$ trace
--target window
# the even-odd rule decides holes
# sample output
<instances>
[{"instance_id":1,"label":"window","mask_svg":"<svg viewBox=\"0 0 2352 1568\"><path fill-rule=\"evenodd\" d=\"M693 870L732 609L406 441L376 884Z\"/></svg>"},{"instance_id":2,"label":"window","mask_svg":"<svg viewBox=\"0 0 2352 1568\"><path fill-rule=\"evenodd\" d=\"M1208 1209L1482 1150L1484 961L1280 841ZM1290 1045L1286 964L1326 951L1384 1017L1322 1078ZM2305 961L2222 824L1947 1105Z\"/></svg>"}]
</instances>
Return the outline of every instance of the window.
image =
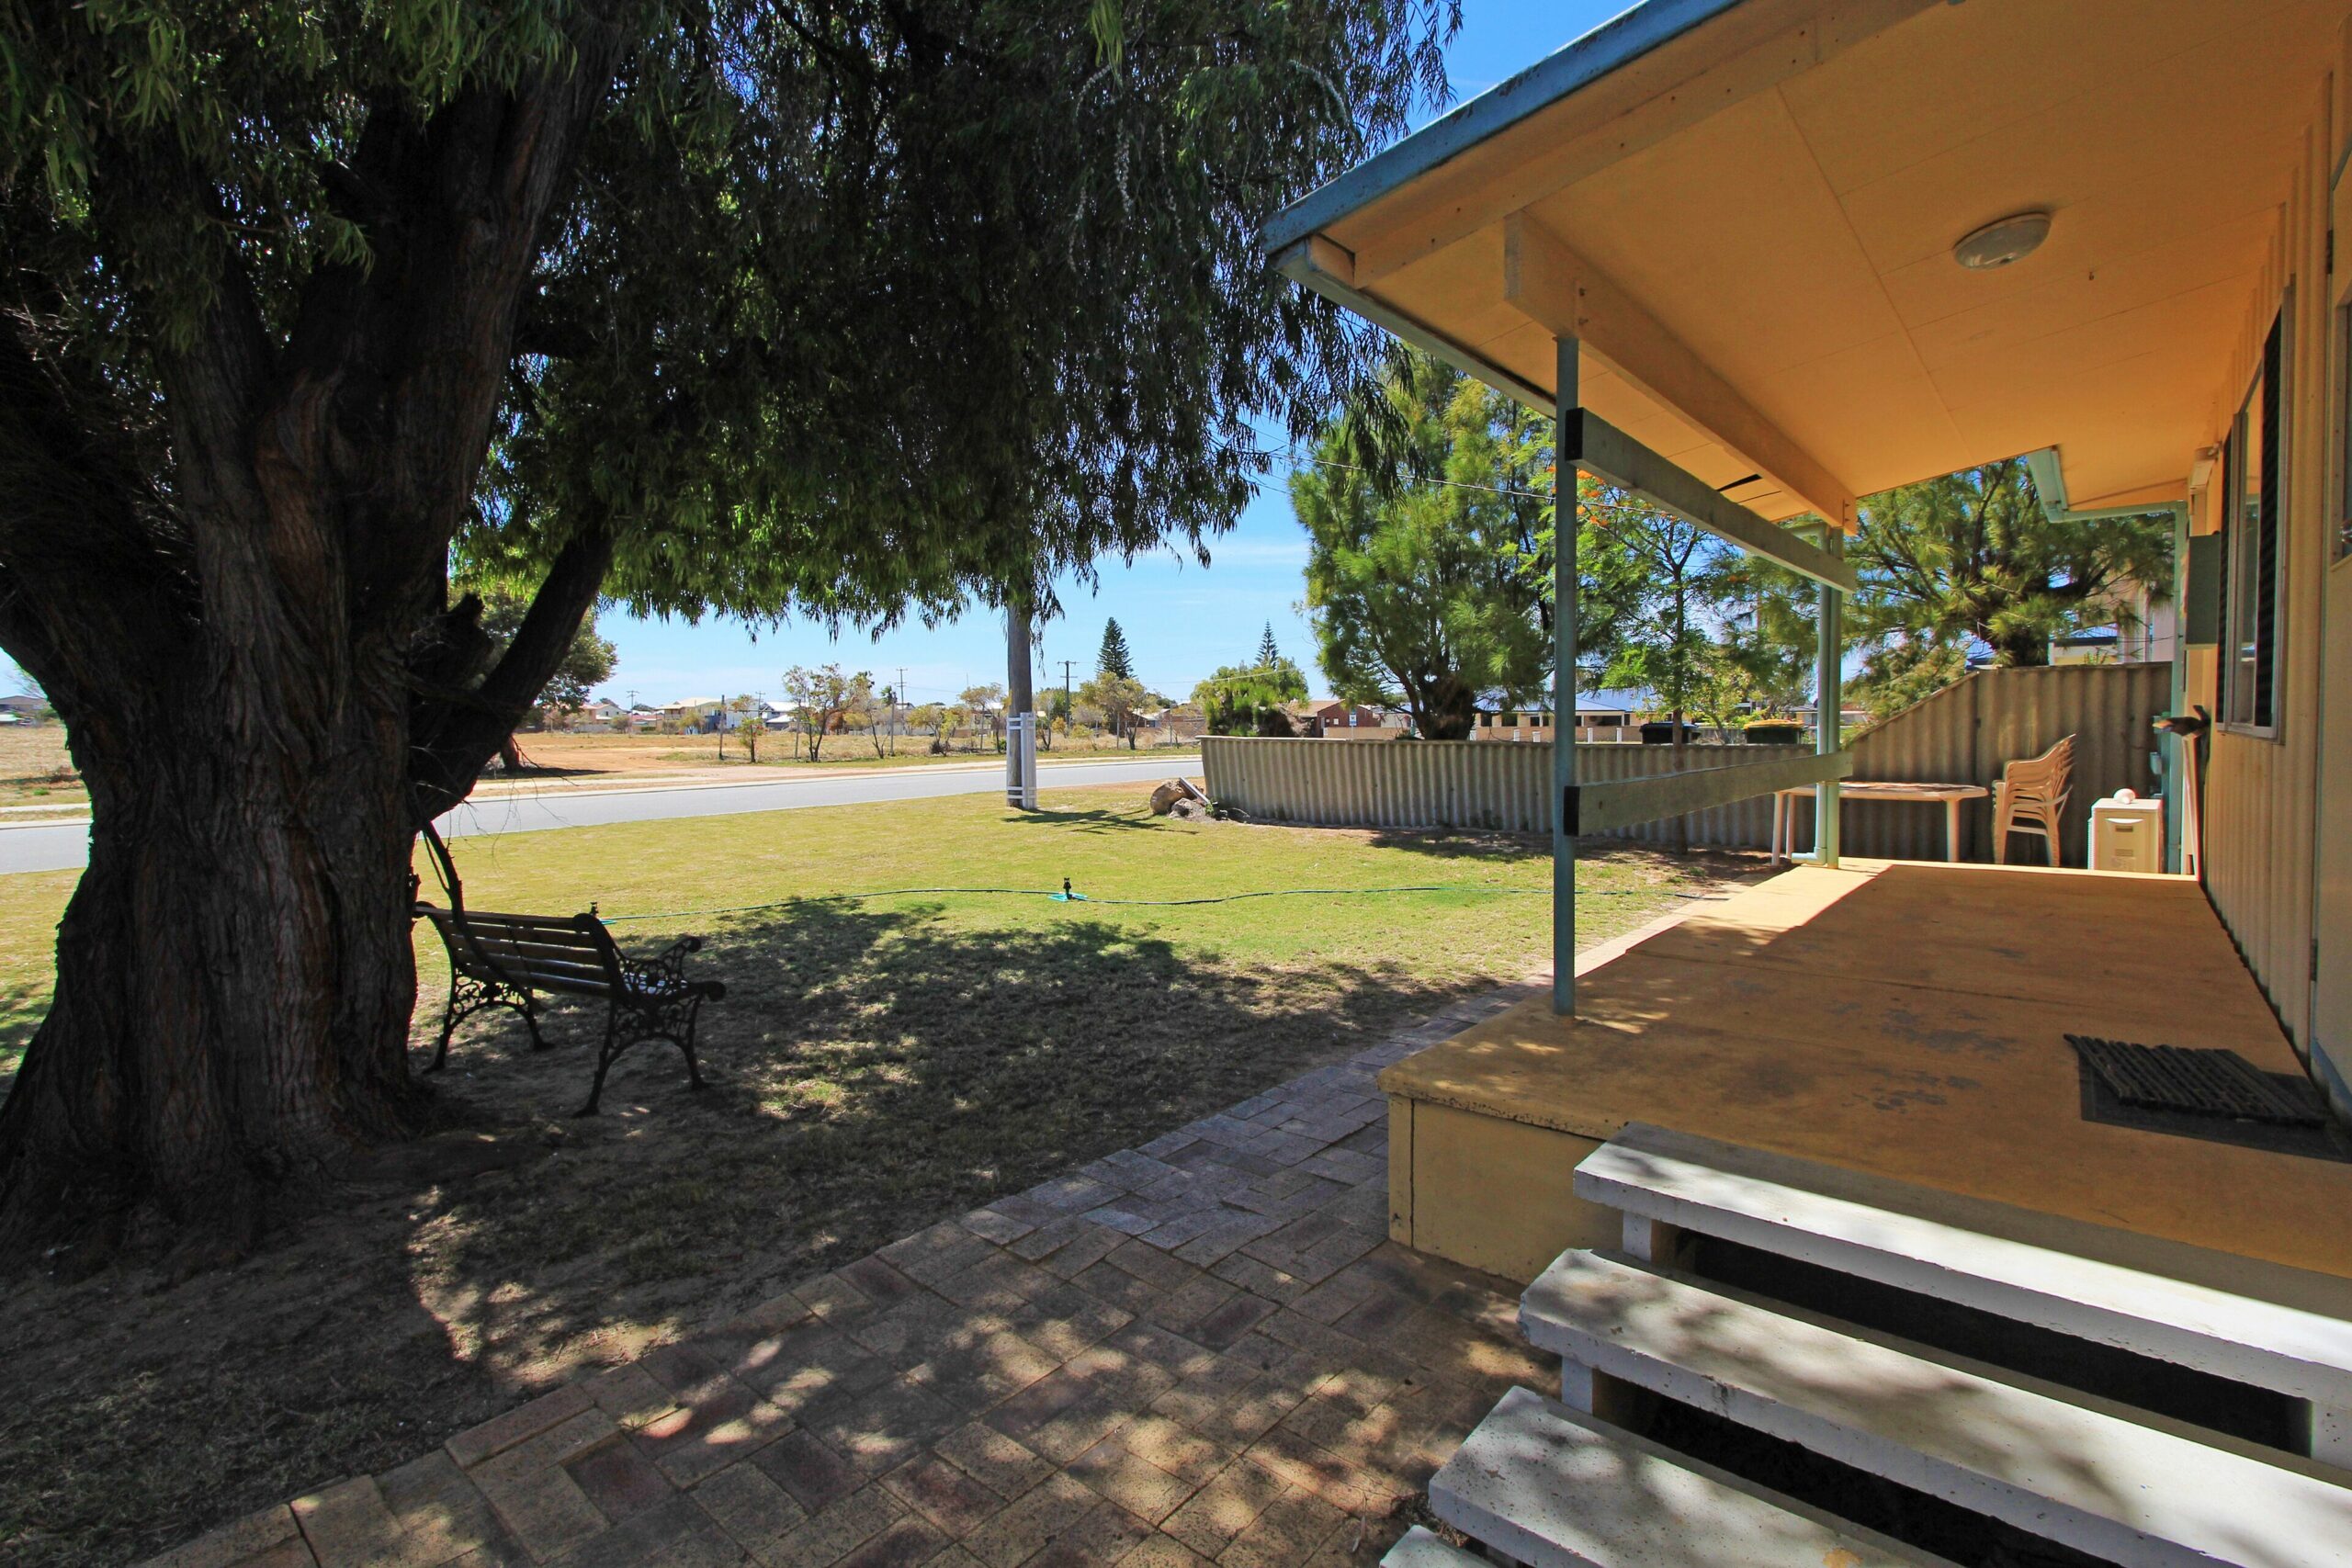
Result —
<instances>
[{"instance_id":1,"label":"window","mask_svg":"<svg viewBox=\"0 0 2352 1568\"><path fill-rule=\"evenodd\" d=\"M2222 702L2223 722L2266 731L2275 725L2278 533L2281 465L2279 415L2282 373L2282 315L2268 333L2256 379L2234 423L2227 454L2227 538L2224 585L2226 614Z\"/></svg>"},{"instance_id":2,"label":"window","mask_svg":"<svg viewBox=\"0 0 2352 1568\"><path fill-rule=\"evenodd\" d=\"M2352 302L2339 307L2335 313L2335 477L2334 554L2338 560L2352 557Z\"/></svg>"}]
</instances>

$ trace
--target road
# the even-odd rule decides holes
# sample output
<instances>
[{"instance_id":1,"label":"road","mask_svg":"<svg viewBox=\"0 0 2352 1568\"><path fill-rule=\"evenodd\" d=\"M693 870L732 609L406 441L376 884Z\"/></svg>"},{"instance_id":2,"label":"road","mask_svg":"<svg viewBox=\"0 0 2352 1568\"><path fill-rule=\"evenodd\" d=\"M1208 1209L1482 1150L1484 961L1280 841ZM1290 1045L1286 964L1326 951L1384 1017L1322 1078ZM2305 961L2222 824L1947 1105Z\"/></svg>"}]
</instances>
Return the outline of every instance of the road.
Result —
<instances>
[{"instance_id":1,"label":"road","mask_svg":"<svg viewBox=\"0 0 2352 1568\"><path fill-rule=\"evenodd\" d=\"M1003 789L1002 763L996 760L972 768L937 764L898 772L647 788L509 794L494 800L461 805L438 821L445 837L517 833L616 823L991 793ZM0 828L0 874L81 867L87 857L87 819ZM1199 774L1197 755L1102 762L1042 763L1039 770L1040 789L1152 782L1177 773Z\"/></svg>"}]
</instances>

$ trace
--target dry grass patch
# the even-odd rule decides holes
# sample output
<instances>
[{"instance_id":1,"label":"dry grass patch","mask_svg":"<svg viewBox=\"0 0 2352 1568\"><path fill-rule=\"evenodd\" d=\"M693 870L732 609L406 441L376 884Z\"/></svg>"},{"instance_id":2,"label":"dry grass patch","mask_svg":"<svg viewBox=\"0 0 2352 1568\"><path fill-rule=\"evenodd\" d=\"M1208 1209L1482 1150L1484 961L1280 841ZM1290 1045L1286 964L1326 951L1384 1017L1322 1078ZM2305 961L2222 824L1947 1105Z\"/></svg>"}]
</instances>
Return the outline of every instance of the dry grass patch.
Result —
<instances>
[{"instance_id":1,"label":"dry grass patch","mask_svg":"<svg viewBox=\"0 0 2352 1568\"><path fill-rule=\"evenodd\" d=\"M676 1053L648 1045L616 1067L601 1118L577 1122L601 1014L575 1006L551 1013L552 1051L533 1055L518 1023L469 1024L440 1082L447 1128L419 1145L387 1151L297 1207L245 1266L174 1285L140 1262L73 1288L23 1276L0 1284L13 1334L9 1401L0 1404L0 1559L40 1565L125 1562L272 1500L401 1461L548 1384L724 1318L902 1235L1225 1105L1379 1038L1453 998L1524 976L1549 953L1542 844L1169 822L1140 814L1135 789L1054 792L1047 814L1023 819L978 796L459 840L456 849L476 906L565 912L595 898L615 918L744 904L779 908L619 922L624 946L652 948L688 930L710 938L694 970L726 980L729 997L705 1011L707 1094L689 1095ZM1759 857L1672 858L1611 847L1578 866L1591 900L1588 937L1600 941L1758 865ZM72 874L0 878L0 953L16 975L72 885ZM1457 892L1344 895L1144 908L1107 899L1185 899L1291 887L1374 889L1422 883ZM839 893L912 886L1057 887L1065 874L1090 901L933 893L837 900ZM416 1041L430 1045L447 965L428 948ZM28 1017L44 999L28 986L12 1004Z\"/></svg>"}]
</instances>

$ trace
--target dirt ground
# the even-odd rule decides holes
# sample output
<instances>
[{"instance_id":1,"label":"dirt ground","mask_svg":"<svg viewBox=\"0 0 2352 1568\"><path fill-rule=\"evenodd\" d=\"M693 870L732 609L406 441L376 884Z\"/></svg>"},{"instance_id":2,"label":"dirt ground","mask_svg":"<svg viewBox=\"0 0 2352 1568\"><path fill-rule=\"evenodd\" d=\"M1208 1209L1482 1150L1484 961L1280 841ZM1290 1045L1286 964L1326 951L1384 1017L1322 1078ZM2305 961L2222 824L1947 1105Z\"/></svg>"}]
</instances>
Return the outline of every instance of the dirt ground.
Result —
<instances>
[{"instance_id":1,"label":"dirt ground","mask_svg":"<svg viewBox=\"0 0 2352 1568\"><path fill-rule=\"evenodd\" d=\"M715 736L636 735L572 730L521 734L516 740L527 765L541 772L566 774L623 774L742 768L751 765L739 739ZM864 734L827 737L818 764L826 767L896 767L984 761L999 756L992 744L956 738L947 754L931 755L928 736L899 736L894 751L887 736L881 756ZM774 734L761 739L758 765L763 768L808 765L788 735ZM1046 756L1056 757L1126 754L1125 744L1112 738L1096 737L1074 741L1063 737Z\"/></svg>"},{"instance_id":2,"label":"dirt ground","mask_svg":"<svg viewBox=\"0 0 2352 1568\"><path fill-rule=\"evenodd\" d=\"M65 750L65 730L62 725L0 726L0 805L84 804L87 799Z\"/></svg>"},{"instance_id":3,"label":"dirt ground","mask_svg":"<svg viewBox=\"0 0 2352 1568\"><path fill-rule=\"evenodd\" d=\"M705 1014L706 1093L689 1094L676 1053L649 1044L621 1061L599 1118L578 1120L602 1013L580 1006L553 1010L544 1055L503 1014L463 1029L440 1087L443 1130L420 1144L388 1151L290 1214L248 1263L172 1285L149 1258L72 1287L25 1275L0 1280L0 1306L13 1336L0 1422L0 1561L45 1568L131 1562L266 1503L401 1461L543 1388L716 1322L907 1233L1156 1134L1377 1040L1409 1020L1535 967L1542 945L1432 958L1414 913L1399 905L1381 950L1278 962L1182 943L1106 912L989 927L918 899L885 906L809 902L741 919L718 930L694 970L726 980L729 997ZM1657 893L1613 899L1597 941L1757 866L1758 857L1668 858L1629 848L1603 851L1593 871ZM433 1041L440 998L419 1007L419 1053ZM635 924L624 945L650 949L674 933Z\"/></svg>"}]
</instances>

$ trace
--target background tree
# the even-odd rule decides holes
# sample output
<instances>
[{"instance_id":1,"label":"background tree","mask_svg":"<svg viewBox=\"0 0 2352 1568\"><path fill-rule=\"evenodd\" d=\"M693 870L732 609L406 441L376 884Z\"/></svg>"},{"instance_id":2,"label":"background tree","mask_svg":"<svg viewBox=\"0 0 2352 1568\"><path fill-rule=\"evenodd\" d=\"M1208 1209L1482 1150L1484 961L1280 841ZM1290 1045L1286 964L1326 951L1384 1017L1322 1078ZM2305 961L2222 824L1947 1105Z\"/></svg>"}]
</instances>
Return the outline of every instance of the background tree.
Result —
<instances>
[{"instance_id":1,"label":"background tree","mask_svg":"<svg viewBox=\"0 0 2352 1568\"><path fill-rule=\"evenodd\" d=\"M425 1124L429 1097L405 1060L414 981L405 886L415 828L457 800L560 665L584 613L606 592L639 611L888 620L1173 539L1197 549L1246 500L1255 418L1291 423L1355 374L1366 336L1262 265L1254 223L1405 127L1415 103L1438 90L1452 8L1392 0L1181 0L1137 21L1096 0L973 6L936 0L405 0L286 9L160 1L130 11L30 5L0 11L9 82L0 116L0 645L56 702L94 800L91 858L60 935L55 1000L0 1111L0 1241L111 1237L139 1204L233 1254L255 1235L270 1191ZM493 656L478 600L448 591L453 560L535 588L512 643Z\"/></svg>"},{"instance_id":2,"label":"background tree","mask_svg":"<svg viewBox=\"0 0 2352 1568\"><path fill-rule=\"evenodd\" d=\"M819 761L824 738L841 728L846 716L870 697L872 686L870 673L846 674L837 661L812 669L797 665L784 673L784 690L786 703L794 711L795 725L806 739L808 761Z\"/></svg>"},{"instance_id":3,"label":"background tree","mask_svg":"<svg viewBox=\"0 0 2352 1568\"><path fill-rule=\"evenodd\" d=\"M551 728L562 728L562 721L586 705L594 687L610 679L618 666L615 645L596 634L594 610L585 613L560 660L532 705L547 715ZM472 590L482 603L481 626L490 639L490 658L502 658L520 630L530 605L530 595L512 583L494 580L479 584ZM510 772L519 769L524 762L511 729L499 745L503 766Z\"/></svg>"},{"instance_id":4,"label":"background tree","mask_svg":"<svg viewBox=\"0 0 2352 1568\"><path fill-rule=\"evenodd\" d=\"M958 696L958 705L970 716L969 721L976 731L984 728L999 750L1002 747L1002 723L1005 708L1005 687L1001 683L992 682L967 687Z\"/></svg>"},{"instance_id":5,"label":"background tree","mask_svg":"<svg viewBox=\"0 0 2352 1568\"><path fill-rule=\"evenodd\" d=\"M757 764L759 744L765 736L765 703L760 696L744 693L728 702L725 708L725 722L720 731L722 737L730 730L736 733L751 763Z\"/></svg>"},{"instance_id":6,"label":"background tree","mask_svg":"<svg viewBox=\"0 0 2352 1568\"><path fill-rule=\"evenodd\" d=\"M944 705L934 703L917 705L906 716L909 726L919 733L928 729L932 737L931 752L939 753L945 751L944 732L948 720L948 710Z\"/></svg>"},{"instance_id":7,"label":"background tree","mask_svg":"<svg viewBox=\"0 0 2352 1568\"><path fill-rule=\"evenodd\" d=\"M1256 661L1260 667L1270 668L1281 663L1282 656L1269 620L1264 626Z\"/></svg>"},{"instance_id":8,"label":"background tree","mask_svg":"<svg viewBox=\"0 0 2352 1568\"><path fill-rule=\"evenodd\" d=\"M1097 674L1134 679L1132 656L1123 631L1114 617L1107 620L1098 653Z\"/></svg>"},{"instance_id":9,"label":"background tree","mask_svg":"<svg viewBox=\"0 0 2352 1568\"><path fill-rule=\"evenodd\" d=\"M1280 716L1286 705L1306 701L1308 694L1307 680L1293 660L1279 658L1273 665L1222 666L1194 687L1191 699L1203 711L1209 732L1221 735L1260 733L1271 716ZM1290 733L1286 719L1279 733Z\"/></svg>"},{"instance_id":10,"label":"background tree","mask_svg":"<svg viewBox=\"0 0 2352 1568\"><path fill-rule=\"evenodd\" d=\"M1377 395L1383 407L1351 409L1326 427L1316 444L1317 466L1293 477L1293 510L1308 534L1307 603L1322 667L1338 696L1350 703L1407 706L1424 738L1458 740L1471 736L1482 693L1515 702L1544 689L1549 643L1538 613L1541 596L1522 567L1544 523L1544 464L1547 459L1532 415L1510 399L1418 352L1400 354ZM1385 418L1390 430L1382 446L1387 470L1350 460L1363 450L1358 430L1371 418Z\"/></svg>"},{"instance_id":11,"label":"background tree","mask_svg":"<svg viewBox=\"0 0 2352 1568\"><path fill-rule=\"evenodd\" d=\"M1849 551L1861 583L1848 616L1851 635L1867 658L1855 694L1880 714L1905 705L1964 673L1968 653L1981 647L1999 667L2046 665L2052 639L2084 630L2136 626L2136 590L2160 590L2171 581L2171 517L2161 513L2134 517L2052 521L2045 513L2023 459L2009 459L1894 490L1868 500Z\"/></svg>"},{"instance_id":12,"label":"background tree","mask_svg":"<svg viewBox=\"0 0 2352 1568\"><path fill-rule=\"evenodd\" d=\"M1105 673L1084 683L1078 694L1079 703L1099 710L1114 734L1125 737L1132 750L1136 748L1136 714L1149 704L1149 694L1140 682L1129 677Z\"/></svg>"}]
</instances>

